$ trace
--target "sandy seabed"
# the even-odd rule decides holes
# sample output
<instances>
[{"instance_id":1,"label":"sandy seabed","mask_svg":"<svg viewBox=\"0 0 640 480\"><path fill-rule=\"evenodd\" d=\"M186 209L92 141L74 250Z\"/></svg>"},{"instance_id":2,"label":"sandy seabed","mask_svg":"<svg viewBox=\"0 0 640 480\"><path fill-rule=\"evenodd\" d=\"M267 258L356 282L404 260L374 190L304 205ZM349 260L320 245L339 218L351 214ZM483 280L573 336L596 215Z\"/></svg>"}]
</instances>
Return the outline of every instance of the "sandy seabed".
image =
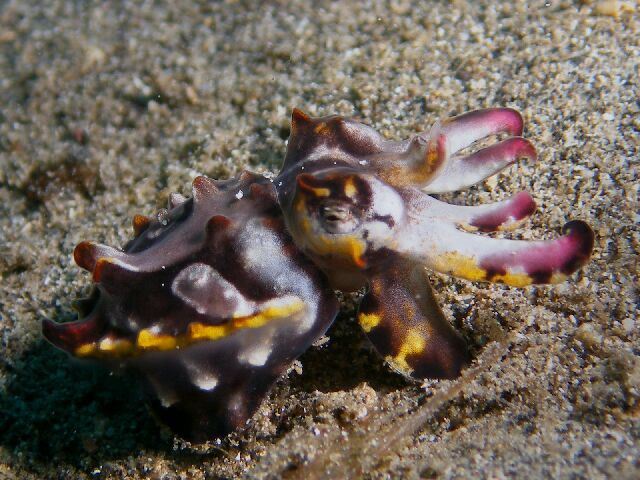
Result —
<instances>
[{"instance_id":1,"label":"sandy seabed","mask_svg":"<svg viewBox=\"0 0 640 480\"><path fill-rule=\"evenodd\" d=\"M640 478L640 331L638 307L640 92L640 13L635 2L442 2L247 2L79 2L4 1L0 7L0 297L0 478L220 479L225 478ZM325 345L310 349L286 378L281 379L246 430L206 445L188 445L154 422L131 381L72 361L43 341L40 332L41 319L72 320L71 299L87 292L91 279L72 262L73 246L85 238L120 246L131 236L130 219L134 213L151 213L164 204L170 191L190 192L190 181L197 173L226 178L243 170L278 171L294 105L316 116L335 113L358 117L395 140L429 128L438 119L481 107L511 106L524 113L527 137L539 148L538 163L520 164L467 191L442 196L446 201L470 205L503 199L522 189L533 193L540 211L513 236L520 238L553 238L570 218L587 220L597 233L593 261L563 285L519 289L467 282L433 274L436 293L446 312L468 341L477 362L459 381L412 385L390 372L371 350L354 319L354 297L347 297Z\"/></svg>"}]
</instances>

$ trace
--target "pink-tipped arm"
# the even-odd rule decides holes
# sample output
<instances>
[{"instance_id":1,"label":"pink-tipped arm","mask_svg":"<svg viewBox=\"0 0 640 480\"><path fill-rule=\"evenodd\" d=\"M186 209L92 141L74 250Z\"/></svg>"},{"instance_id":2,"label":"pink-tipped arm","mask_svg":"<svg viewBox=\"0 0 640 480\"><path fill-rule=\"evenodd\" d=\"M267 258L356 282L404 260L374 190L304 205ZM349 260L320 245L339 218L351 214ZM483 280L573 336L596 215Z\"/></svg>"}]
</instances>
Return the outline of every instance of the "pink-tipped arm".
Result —
<instances>
[{"instance_id":1,"label":"pink-tipped arm","mask_svg":"<svg viewBox=\"0 0 640 480\"><path fill-rule=\"evenodd\" d=\"M516 110L509 108L494 108L474 111L445 120L435 125L430 133L430 139L435 139L442 136L447 140L444 145L446 157L448 157L480 140L491 135L504 133L514 136L521 136L523 131L523 118Z\"/></svg>"},{"instance_id":2,"label":"pink-tipped arm","mask_svg":"<svg viewBox=\"0 0 640 480\"><path fill-rule=\"evenodd\" d=\"M459 206L446 203L429 196L424 195L417 200L415 210L420 211L425 222L427 217L433 218L433 222L451 223L469 231L491 232L512 229L520 224L536 211L536 203L528 192L520 192L505 200L494 203L475 206Z\"/></svg>"},{"instance_id":3,"label":"pink-tipped arm","mask_svg":"<svg viewBox=\"0 0 640 480\"><path fill-rule=\"evenodd\" d=\"M460 231L450 224L430 222L426 222L409 234L403 235L401 248L429 268L444 273L470 280L497 282L519 287L532 284L555 283L562 281L587 262L593 248L594 237L593 232L587 224L581 221L571 221L563 227L564 236L554 240L544 241L527 241L495 239Z\"/></svg>"},{"instance_id":4,"label":"pink-tipped arm","mask_svg":"<svg viewBox=\"0 0 640 480\"><path fill-rule=\"evenodd\" d=\"M514 137L477 151L466 156L456 156L446 159L437 174L423 189L426 193L440 193L460 190L471 186L499 172L519 160L524 159L535 161L537 157L536 150L530 142L521 137Z\"/></svg>"}]
</instances>

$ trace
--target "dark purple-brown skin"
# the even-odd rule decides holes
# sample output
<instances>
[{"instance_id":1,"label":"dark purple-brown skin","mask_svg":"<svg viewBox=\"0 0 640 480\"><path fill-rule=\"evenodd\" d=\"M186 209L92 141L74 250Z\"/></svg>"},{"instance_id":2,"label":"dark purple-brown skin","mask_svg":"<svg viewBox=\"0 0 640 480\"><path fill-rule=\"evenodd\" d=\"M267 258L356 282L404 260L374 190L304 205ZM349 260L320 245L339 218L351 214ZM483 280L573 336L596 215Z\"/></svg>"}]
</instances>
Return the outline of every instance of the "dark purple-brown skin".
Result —
<instances>
[{"instance_id":1,"label":"dark purple-brown skin","mask_svg":"<svg viewBox=\"0 0 640 480\"><path fill-rule=\"evenodd\" d=\"M273 181L246 172L236 180L216 181L201 176L194 180L192 199L172 193L167 210L161 210L154 219L135 215L133 224L136 237L121 250L84 241L73 252L76 263L92 273L96 287L89 298L76 302L80 320L65 324L44 321L43 333L51 343L77 357L107 362L112 368L132 371L142 379L156 415L182 437L200 442L244 427L278 376L329 327L337 312L337 301L329 286L350 291L367 286L357 319L382 357L399 373L415 379L456 377L469 359L465 344L439 309L423 268L427 267L473 280L486 280L520 286L535 282L559 281L588 261L593 245L593 233L584 222L569 222L566 236L551 242L516 242L492 240L461 231L493 231L514 226L536 210L534 201L526 192L494 205L467 207L449 206L423 193L455 190L475 183L522 158L535 159L535 148L522 137L522 118L510 108L472 112L436 125L430 132L399 143L386 140L368 126L339 116L312 118L296 109L292 117L292 130L282 171ZM507 134L508 139L463 157L454 155L460 149L491 134Z\"/></svg>"},{"instance_id":2,"label":"dark purple-brown skin","mask_svg":"<svg viewBox=\"0 0 640 480\"><path fill-rule=\"evenodd\" d=\"M107 362L111 368L130 371L142 379L154 413L181 437L195 441L204 441L241 428L253 414L276 379L285 372L291 363L325 332L335 318L339 305L322 274L297 250L285 228L272 183L260 175L244 174L240 179L218 182L200 176L194 181L192 199L172 195L170 208L154 220L135 216L134 227L138 234L122 251L86 242L80 243L73 254L78 264L92 273L97 286L90 298L79 302L80 321L62 324L45 321L43 327L44 336L56 346L78 357ZM152 340L148 339L141 331L153 333Z\"/></svg>"}]
</instances>

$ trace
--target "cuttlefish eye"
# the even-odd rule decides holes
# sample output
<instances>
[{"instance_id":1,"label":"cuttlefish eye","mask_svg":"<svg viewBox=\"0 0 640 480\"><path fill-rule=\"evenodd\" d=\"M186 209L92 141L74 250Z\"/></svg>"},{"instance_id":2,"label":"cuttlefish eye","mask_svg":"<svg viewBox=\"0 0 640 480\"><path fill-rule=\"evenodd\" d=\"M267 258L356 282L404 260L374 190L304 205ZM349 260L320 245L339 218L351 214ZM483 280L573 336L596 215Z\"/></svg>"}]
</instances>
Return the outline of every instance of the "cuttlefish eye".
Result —
<instances>
[{"instance_id":1,"label":"cuttlefish eye","mask_svg":"<svg viewBox=\"0 0 640 480\"><path fill-rule=\"evenodd\" d=\"M321 226L329 233L334 234L341 234L353 232L360 223L361 220L356 216L350 206L344 203L335 201L328 201L319 206L319 217Z\"/></svg>"},{"instance_id":2,"label":"cuttlefish eye","mask_svg":"<svg viewBox=\"0 0 640 480\"><path fill-rule=\"evenodd\" d=\"M297 176L297 184L296 201L299 214L311 221L311 225L315 225L319 231L316 233L337 234L345 234L354 232L363 222L367 206L361 197L361 193L368 191L366 183L349 172L345 174L338 169L327 173L314 175L305 173Z\"/></svg>"}]
</instances>

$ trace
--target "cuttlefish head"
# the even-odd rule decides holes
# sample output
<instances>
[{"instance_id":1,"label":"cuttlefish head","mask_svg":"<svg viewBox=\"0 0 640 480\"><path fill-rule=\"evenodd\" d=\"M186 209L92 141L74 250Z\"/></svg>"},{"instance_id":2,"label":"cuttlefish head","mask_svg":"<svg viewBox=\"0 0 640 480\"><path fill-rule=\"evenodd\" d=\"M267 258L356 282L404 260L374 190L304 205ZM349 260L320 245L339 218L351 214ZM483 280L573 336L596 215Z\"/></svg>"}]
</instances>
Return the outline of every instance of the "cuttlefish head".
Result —
<instances>
[{"instance_id":1,"label":"cuttlefish head","mask_svg":"<svg viewBox=\"0 0 640 480\"><path fill-rule=\"evenodd\" d=\"M359 172L349 167L336 167L311 174L307 173L297 175L295 192L290 210L287 214L290 230L296 242L332 279L352 276L352 281L333 281L348 290L361 287L361 278L369 268L382 262L394 248L398 228L404 221L405 210L403 199L396 189L379 180L373 175Z\"/></svg>"}]
</instances>

